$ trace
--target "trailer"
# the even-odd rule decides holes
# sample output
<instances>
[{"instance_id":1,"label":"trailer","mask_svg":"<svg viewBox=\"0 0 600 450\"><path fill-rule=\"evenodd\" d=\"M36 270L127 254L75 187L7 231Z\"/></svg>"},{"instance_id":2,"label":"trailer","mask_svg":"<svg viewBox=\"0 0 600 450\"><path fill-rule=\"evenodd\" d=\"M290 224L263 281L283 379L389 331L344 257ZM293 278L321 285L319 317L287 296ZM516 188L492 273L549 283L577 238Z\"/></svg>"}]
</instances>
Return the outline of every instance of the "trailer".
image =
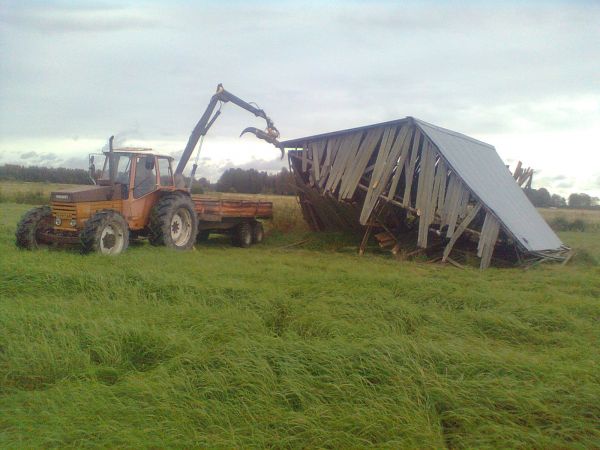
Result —
<instances>
[{"instance_id":1,"label":"trailer","mask_svg":"<svg viewBox=\"0 0 600 450\"><path fill-rule=\"evenodd\" d=\"M264 240L264 230L261 220L271 219L273 215L273 203L268 201L254 201L242 199L225 199L199 195L191 195L198 218L198 230L196 242L200 243L208 240L210 234L225 234L231 236L233 245L246 248L253 244L258 244Z\"/></svg>"}]
</instances>

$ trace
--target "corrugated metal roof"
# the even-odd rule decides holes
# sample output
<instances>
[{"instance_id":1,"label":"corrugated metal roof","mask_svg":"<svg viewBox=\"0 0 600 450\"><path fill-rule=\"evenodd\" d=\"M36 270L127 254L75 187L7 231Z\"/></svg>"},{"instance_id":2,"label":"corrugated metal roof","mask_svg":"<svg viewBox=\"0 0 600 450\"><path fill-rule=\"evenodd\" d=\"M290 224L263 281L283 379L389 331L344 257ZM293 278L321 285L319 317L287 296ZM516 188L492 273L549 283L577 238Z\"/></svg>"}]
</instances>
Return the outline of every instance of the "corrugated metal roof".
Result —
<instances>
[{"instance_id":1,"label":"corrugated metal roof","mask_svg":"<svg viewBox=\"0 0 600 450\"><path fill-rule=\"evenodd\" d=\"M406 117L406 118L383 122L370 125L352 128L309 136L280 142L283 148L294 148L301 147L309 141L314 141L340 135L362 131L377 127L382 127L401 124L413 119L410 117Z\"/></svg>"},{"instance_id":2,"label":"corrugated metal roof","mask_svg":"<svg viewBox=\"0 0 600 450\"><path fill-rule=\"evenodd\" d=\"M493 146L452 131L415 119L415 121L426 135L431 139L451 167L462 179L475 196L479 198L487 209L493 213L513 236L527 251L558 250L563 244L532 204L515 181Z\"/></svg>"},{"instance_id":3,"label":"corrugated metal roof","mask_svg":"<svg viewBox=\"0 0 600 450\"><path fill-rule=\"evenodd\" d=\"M300 147L310 141L315 141L339 135L370 129L376 127L398 124L414 120L433 142L451 167L462 179L475 196L481 200L487 210L491 211L500 221L504 228L529 252L560 249L564 245L534 207L514 179L493 146L453 131L439 127L411 117L402 119L295 139L282 142L285 148Z\"/></svg>"}]
</instances>

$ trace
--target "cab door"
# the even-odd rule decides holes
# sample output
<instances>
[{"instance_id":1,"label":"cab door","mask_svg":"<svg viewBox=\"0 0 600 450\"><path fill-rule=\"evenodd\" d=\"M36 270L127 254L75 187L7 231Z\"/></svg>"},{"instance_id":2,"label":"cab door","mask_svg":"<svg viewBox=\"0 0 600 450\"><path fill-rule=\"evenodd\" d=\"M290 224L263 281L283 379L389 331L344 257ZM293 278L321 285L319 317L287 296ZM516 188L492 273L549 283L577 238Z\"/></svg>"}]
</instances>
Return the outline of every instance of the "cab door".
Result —
<instances>
[{"instance_id":1,"label":"cab door","mask_svg":"<svg viewBox=\"0 0 600 450\"><path fill-rule=\"evenodd\" d=\"M159 194L158 190L159 184L156 156L152 155L136 155L133 159L133 163L131 175L130 192L129 198L130 206L129 210L130 216L130 228L134 230L142 229L146 226L152 207L156 204Z\"/></svg>"}]
</instances>

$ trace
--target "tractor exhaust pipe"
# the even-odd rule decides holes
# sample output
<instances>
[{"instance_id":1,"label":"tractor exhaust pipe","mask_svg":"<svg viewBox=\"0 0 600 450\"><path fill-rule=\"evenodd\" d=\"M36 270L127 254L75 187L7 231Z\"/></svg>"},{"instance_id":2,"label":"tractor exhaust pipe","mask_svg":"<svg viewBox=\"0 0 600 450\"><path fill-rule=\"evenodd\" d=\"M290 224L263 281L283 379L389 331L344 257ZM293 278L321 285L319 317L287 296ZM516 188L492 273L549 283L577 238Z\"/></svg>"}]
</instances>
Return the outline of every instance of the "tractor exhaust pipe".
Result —
<instances>
[{"instance_id":1,"label":"tractor exhaust pipe","mask_svg":"<svg viewBox=\"0 0 600 450\"><path fill-rule=\"evenodd\" d=\"M114 159L114 155L113 144L114 136L110 136L108 144L109 144L108 160L109 164L109 177L111 186L114 186L116 178L116 167Z\"/></svg>"}]
</instances>

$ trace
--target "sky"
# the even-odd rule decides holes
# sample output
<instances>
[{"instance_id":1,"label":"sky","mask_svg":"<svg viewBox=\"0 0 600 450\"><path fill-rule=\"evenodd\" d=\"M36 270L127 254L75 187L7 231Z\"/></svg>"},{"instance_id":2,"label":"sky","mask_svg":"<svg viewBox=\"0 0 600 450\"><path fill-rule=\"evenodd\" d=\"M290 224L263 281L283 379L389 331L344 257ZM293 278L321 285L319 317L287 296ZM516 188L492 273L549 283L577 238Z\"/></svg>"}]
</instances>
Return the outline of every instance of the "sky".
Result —
<instances>
[{"instance_id":1,"label":"sky","mask_svg":"<svg viewBox=\"0 0 600 450\"><path fill-rule=\"evenodd\" d=\"M535 169L534 185L565 196L574 191L600 196L600 1L493 1L489 2L447 1L344 1L298 2L284 1L38 1L0 1L0 163L86 168L87 154L101 151L111 134L119 145L140 146L179 156L218 83L237 96L260 105L275 122L284 140L412 116L493 144L504 161L514 167L518 160ZM287 164L277 149L249 135L237 137L246 126L264 127L264 122L228 103L203 143L198 175L215 181L225 168L235 167L276 170Z\"/></svg>"}]
</instances>

